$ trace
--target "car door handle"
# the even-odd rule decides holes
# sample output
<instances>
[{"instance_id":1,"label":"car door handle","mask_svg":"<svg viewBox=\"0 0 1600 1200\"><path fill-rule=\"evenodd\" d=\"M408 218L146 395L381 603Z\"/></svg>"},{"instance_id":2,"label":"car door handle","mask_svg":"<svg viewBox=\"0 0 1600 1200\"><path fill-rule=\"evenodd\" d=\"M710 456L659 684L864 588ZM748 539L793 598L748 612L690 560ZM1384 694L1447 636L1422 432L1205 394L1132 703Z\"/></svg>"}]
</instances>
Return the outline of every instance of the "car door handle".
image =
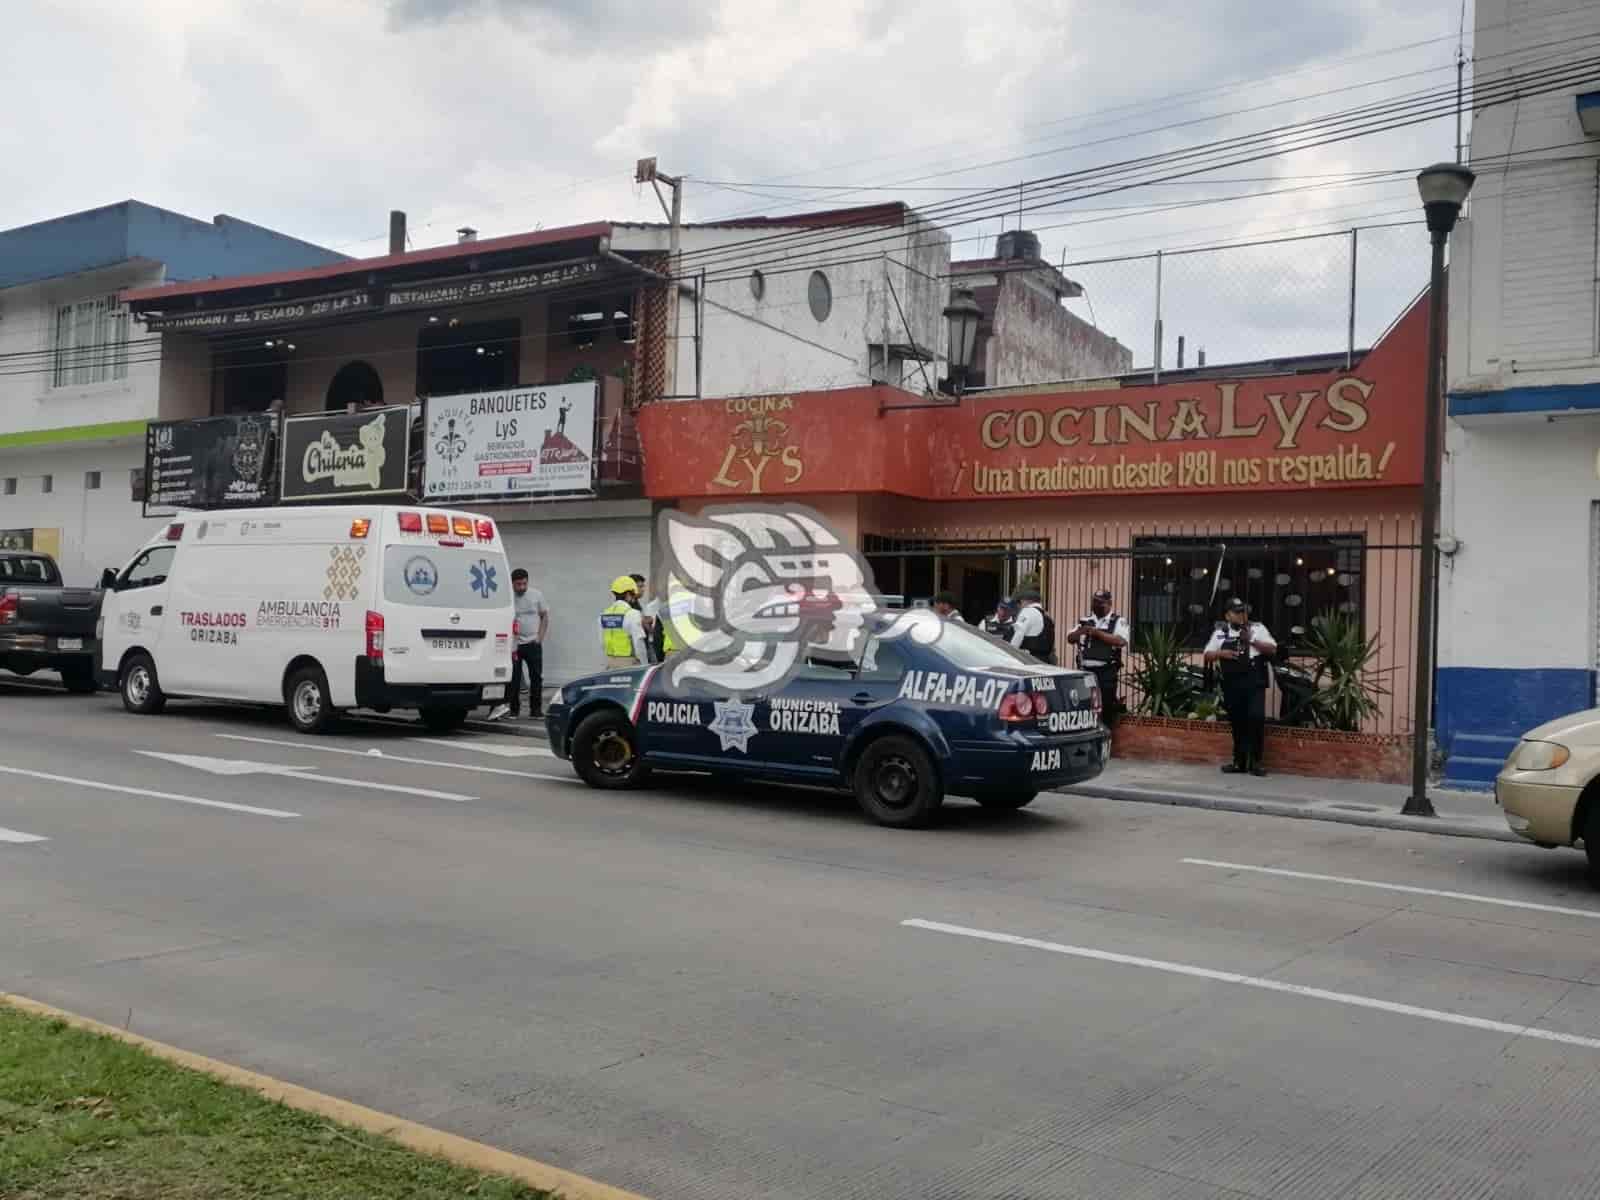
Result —
<instances>
[{"instance_id":1,"label":"car door handle","mask_svg":"<svg viewBox=\"0 0 1600 1200\"><path fill-rule=\"evenodd\" d=\"M153 605L150 610L150 615L155 616L162 615L164 609L162 605Z\"/></svg>"},{"instance_id":2,"label":"car door handle","mask_svg":"<svg viewBox=\"0 0 1600 1200\"><path fill-rule=\"evenodd\" d=\"M863 704L871 702L874 698L872 693L865 691L861 691L854 694L851 698L854 703Z\"/></svg>"}]
</instances>

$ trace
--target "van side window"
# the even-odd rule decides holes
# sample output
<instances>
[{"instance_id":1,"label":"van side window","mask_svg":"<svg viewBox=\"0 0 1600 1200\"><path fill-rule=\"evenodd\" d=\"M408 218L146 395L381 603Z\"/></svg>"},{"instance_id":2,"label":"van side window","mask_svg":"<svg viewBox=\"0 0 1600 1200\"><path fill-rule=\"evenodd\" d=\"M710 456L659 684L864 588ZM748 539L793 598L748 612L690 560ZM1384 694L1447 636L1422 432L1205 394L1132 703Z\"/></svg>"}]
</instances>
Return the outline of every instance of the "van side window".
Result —
<instances>
[{"instance_id":1,"label":"van side window","mask_svg":"<svg viewBox=\"0 0 1600 1200\"><path fill-rule=\"evenodd\" d=\"M125 573L118 587L119 591L160 585L166 581L176 550L176 546L164 545L150 548L138 557Z\"/></svg>"}]
</instances>

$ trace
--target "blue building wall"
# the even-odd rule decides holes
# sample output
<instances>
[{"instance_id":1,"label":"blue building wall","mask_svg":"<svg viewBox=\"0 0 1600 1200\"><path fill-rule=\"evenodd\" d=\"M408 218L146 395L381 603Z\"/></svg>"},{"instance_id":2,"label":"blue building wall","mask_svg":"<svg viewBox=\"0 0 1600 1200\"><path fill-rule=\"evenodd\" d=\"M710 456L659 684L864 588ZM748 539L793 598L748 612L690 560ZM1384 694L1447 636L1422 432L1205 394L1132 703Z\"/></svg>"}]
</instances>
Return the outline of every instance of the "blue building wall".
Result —
<instances>
[{"instance_id":1,"label":"blue building wall","mask_svg":"<svg viewBox=\"0 0 1600 1200\"><path fill-rule=\"evenodd\" d=\"M0 288L97 269L133 259L145 259L166 264L166 277L169 282L296 269L348 260L347 256L224 214L208 222L131 200L0 232Z\"/></svg>"},{"instance_id":2,"label":"blue building wall","mask_svg":"<svg viewBox=\"0 0 1600 1200\"><path fill-rule=\"evenodd\" d=\"M1550 720L1594 706L1595 672L1585 669L1551 668L1441 667L1436 676L1435 725L1439 746L1445 756L1445 785L1479 791L1488 789L1522 734Z\"/></svg>"}]
</instances>

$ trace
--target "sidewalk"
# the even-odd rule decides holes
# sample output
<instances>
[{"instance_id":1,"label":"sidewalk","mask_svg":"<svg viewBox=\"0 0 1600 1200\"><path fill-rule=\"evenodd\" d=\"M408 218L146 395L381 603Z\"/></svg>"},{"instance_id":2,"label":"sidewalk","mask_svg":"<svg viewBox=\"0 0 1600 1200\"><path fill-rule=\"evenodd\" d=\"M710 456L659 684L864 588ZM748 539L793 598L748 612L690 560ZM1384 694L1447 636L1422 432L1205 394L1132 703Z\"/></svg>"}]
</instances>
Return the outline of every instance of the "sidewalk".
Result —
<instances>
[{"instance_id":1,"label":"sidewalk","mask_svg":"<svg viewBox=\"0 0 1600 1200\"><path fill-rule=\"evenodd\" d=\"M1061 790L1068 793L1132 802L1151 803L1317 820L1371 827L1522 843L1524 839L1511 832L1492 794L1433 788L1429 794L1437 816L1430 819L1400 815L1410 786L1273 774L1265 778L1225 776L1215 766L1113 759L1095 781ZM545 738L544 720L525 717L494 722L469 720L468 729L516 736Z\"/></svg>"},{"instance_id":2,"label":"sidewalk","mask_svg":"<svg viewBox=\"0 0 1600 1200\"><path fill-rule=\"evenodd\" d=\"M1273 774L1265 778L1226 776L1216 766L1113 759L1095 781L1070 788L1066 792L1136 802L1156 803L1337 822L1347 824L1522 843L1523 839L1511 832L1492 794L1433 788L1428 792L1437 816L1432 819L1400 815L1410 786Z\"/></svg>"}]
</instances>

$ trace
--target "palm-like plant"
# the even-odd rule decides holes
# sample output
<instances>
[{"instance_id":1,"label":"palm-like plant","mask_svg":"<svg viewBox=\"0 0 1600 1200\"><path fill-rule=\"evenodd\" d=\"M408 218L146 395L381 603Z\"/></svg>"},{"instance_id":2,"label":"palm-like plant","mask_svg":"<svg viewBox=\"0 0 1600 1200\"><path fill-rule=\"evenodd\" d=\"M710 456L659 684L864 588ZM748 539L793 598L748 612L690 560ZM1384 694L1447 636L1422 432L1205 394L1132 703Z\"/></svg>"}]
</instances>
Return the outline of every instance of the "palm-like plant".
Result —
<instances>
[{"instance_id":1,"label":"palm-like plant","mask_svg":"<svg viewBox=\"0 0 1600 1200\"><path fill-rule=\"evenodd\" d=\"M1184 717L1193 699L1193 688L1187 674L1187 658L1181 635L1171 625L1156 625L1139 630L1137 664L1130 679L1140 694L1137 710L1142 715L1169 717Z\"/></svg>"},{"instance_id":2,"label":"palm-like plant","mask_svg":"<svg viewBox=\"0 0 1600 1200\"><path fill-rule=\"evenodd\" d=\"M1358 621L1345 614L1329 613L1312 620L1305 643L1315 660L1315 677L1319 688L1312 701L1312 708L1318 723L1330 729L1357 732L1365 721L1379 714L1382 697L1389 695L1379 678L1393 668L1376 668L1372 665L1378 653L1379 633L1364 638Z\"/></svg>"}]
</instances>

